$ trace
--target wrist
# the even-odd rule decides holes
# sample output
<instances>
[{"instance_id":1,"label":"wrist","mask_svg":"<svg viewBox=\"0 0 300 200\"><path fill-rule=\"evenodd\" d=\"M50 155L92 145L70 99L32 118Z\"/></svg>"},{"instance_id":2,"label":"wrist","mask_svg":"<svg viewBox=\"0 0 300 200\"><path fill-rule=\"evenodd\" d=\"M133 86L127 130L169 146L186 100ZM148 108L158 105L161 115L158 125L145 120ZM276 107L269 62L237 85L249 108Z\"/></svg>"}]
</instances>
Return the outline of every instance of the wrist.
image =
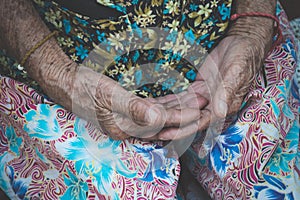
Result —
<instances>
[{"instance_id":1,"label":"wrist","mask_svg":"<svg viewBox=\"0 0 300 200\"><path fill-rule=\"evenodd\" d=\"M1 10L0 15L1 20L0 27L0 32L2 43L1 48L5 48L10 56L14 57L16 60L21 61L21 60L27 52L50 33L51 33L46 26L41 20L38 14L30 1L26 0L11 1L9 0L4 0L0 2L0 6Z\"/></svg>"},{"instance_id":2,"label":"wrist","mask_svg":"<svg viewBox=\"0 0 300 200\"><path fill-rule=\"evenodd\" d=\"M229 30L228 35L235 35L242 36L246 38L251 38L256 45L263 47L266 53L272 45L272 41L275 30L275 20L269 17L271 16L275 16L276 4L276 0L246 0L240 1L236 1L234 14L238 16L245 15L241 17L238 17L232 21L231 27Z\"/></svg>"},{"instance_id":3,"label":"wrist","mask_svg":"<svg viewBox=\"0 0 300 200\"><path fill-rule=\"evenodd\" d=\"M234 14L255 13L264 13L270 15L275 16L276 8L276 0L235 0L234 7ZM243 17L245 18L240 18L236 20L233 24L233 28L242 24L248 24L252 27L256 28L260 27L269 30L267 29L272 29L274 26L274 22L272 19L261 17Z\"/></svg>"},{"instance_id":4,"label":"wrist","mask_svg":"<svg viewBox=\"0 0 300 200\"><path fill-rule=\"evenodd\" d=\"M276 7L276 0L235 0L234 4L235 12L239 14L251 12L260 12L268 14L275 15Z\"/></svg>"},{"instance_id":5,"label":"wrist","mask_svg":"<svg viewBox=\"0 0 300 200\"><path fill-rule=\"evenodd\" d=\"M70 106L71 98L71 92L73 89L73 84L76 72L78 67L77 63L73 62L62 50L59 46L54 38L52 38L47 41L34 52L30 55L27 61L27 69L29 76L36 80L46 94L54 100L67 108L71 107Z\"/></svg>"}]
</instances>

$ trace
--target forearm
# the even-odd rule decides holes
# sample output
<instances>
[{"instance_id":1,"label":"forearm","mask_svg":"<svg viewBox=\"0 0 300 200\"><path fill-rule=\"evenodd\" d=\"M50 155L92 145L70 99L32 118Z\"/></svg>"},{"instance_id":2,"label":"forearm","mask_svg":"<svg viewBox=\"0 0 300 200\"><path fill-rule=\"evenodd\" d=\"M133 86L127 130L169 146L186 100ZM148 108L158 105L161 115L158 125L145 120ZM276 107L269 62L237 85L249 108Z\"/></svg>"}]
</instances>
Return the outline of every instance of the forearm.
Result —
<instances>
[{"instance_id":1,"label":"forearm","mask_svg":"<svg viewBox=\"0 0 300 200\"><path fill-rule=\"evenodd\" d=\"M242 0L236 0L236 13L255 12L260 12L275 15L276 5L277 0Z\"/></svg>"},{"instance_id":2,"label":"forearm","mask_svg":"<svg viewBox=\"0 0 300 200\"><path fill-rule=\"evenodd\" d=\"M229 32L229 35L244 35L258 41L257 42L262 46L264 46L264 57L270 48L272 43L271 41L273 37L274 31L274 20L269 18L261 17L254 17L250 16L248 17L242 17L233 22L232 26ZM276 0L235 0L235 13L240 14L248 13L253 12L264 13L269 14L275 16L276 6Z\"/></svg>"},{"instance_id":3,"label":"forearm","mask_svg":"<svg viewBox=\"0 0 300 200\"><path fill-rule=\"evenodd\" d=\"M29 50L45 37L50 34L50 31L41 19L29 0L0 0L0 48L6 49L9 55L20 61ZM26 69L30 77L37 81L45 92L58 103L69 109L71 108L71 95L69 94L72 89L73 76L78 65L70 60L59 47L54 38L51 38L34 52L30 56L25 64Z\"/></svg>"},{"instance_id":4,"label":"forearm","mask_svg":"<svg viewBox=\"0 0 300 200\"><path fill-rule=\"evenodd\" d=\"M35 44L49 34L50 32L43 22L42 22L37 13L34 9L29 0L0 0L0 17L1 21L0 26L0 31L2 40L2 44L1 48L5 48L11 56L18 60L22 58L28 50L32 48Z\"/></svg>"},{"instance_id":5,"label":"forearm","mask_svg":"<svg viewBox=\"0 0 300 200\"><path fill-rule=\"evenodd\" d=\"M96 115L98 103L100 106L104 102L112 100L106 96L106 99L101 98L101 94L111 94L107 92L111 87L108 83L114 84L112 80L85 67L80 67L65 54L56 42L55 38L51 38L31 54L25 65L27 71L31 78L37 81L45 93L57 103L63 106L68 110L73 112L79 116L98 125ZM9 54L20 61L29 50L51 33L41 19L29 0L0 0L0 36L1 40L0 44L0 48L6 47Z\"/></svg>"}]
</instances>

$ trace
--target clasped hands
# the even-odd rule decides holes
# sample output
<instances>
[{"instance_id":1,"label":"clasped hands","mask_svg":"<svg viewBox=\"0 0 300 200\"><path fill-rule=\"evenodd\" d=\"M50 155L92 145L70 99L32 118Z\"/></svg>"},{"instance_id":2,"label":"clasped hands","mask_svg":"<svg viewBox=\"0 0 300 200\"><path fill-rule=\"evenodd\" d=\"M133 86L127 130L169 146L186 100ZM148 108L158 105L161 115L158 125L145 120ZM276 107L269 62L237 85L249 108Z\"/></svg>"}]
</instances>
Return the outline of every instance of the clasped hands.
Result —
<instances>
[{"instance_id":1,"label":"clasped hands","mask_svg":"<svg viewBox=\"0 0 300 200\"><path fill-rule=\"evenodd\" d=\"M26 69L29 75L39 83L45 93L55 101L76 114L96 124L114 139L124 139L130 136L152 139L169 140L182 138L204 129L212 122L229 114L237 112L246 93L255 75L262 65L264 59L272 44L274 22L270 19L255 17L238 19L231 27L227 35L209 55L200 69L196 81L183 93L176 95L170 95L154 99L141 99L124 90L113 80L103 75L96 73L85 67L79 67L66 56L62 50L53 39L48 41L41 46L39 50L34 52L28 60ZM10 6L3 14L17 20L13 25L10 18L2 23L1 36L6 38L1 46L8 47L9 52L17 58L21 58L31 48L31 44L50 32L33 10L28 2L11 5L7 2L2 4ZM246 0L236 2L236 12L241 13L252 11L275 13L276 0ZM18 17L20 11L25 11L29 17L26 22ZM27 24L36 24L29 30ZM11 12L10 8L14 8L17 12ZM23 24L17 24L21 20Z\"/></svg>"},{"instance_id":2,"label":"clasped hands","mask_svg":"<svg viewBox=\"0 0 300 200\"><path fill-rule=\"evenodd\" d=\"M273 29L273 24L272 20L266 19L247 19L249 27L247 28L242 24L246 22L241 19L241 25L237 22L229 31L227 35L209 55L199 70L196 80L186 91L179 94L168 95L163 97L155 98L142 99L131 94L123 89L114 81L106 77L101 77L98 82L98 89L96 93L96 111L99 124L113 139L124 139L132 136L142 138L147 138L153 140L175 140L183 138L205 129L209 126L210 122L214 122L238 111L244 98L248 91L251 84L257 73L262 67L263 61L271 47L272 43Z\"/></svg>"},{"instance_id":3,"label":"clasped hands","mask_svg":"<svg viewBox=\"0 0 300 200\"><path fill-rule=\"evenodd\" d=\"M114 139L122 140L131 136L153 140L175 140L183 138L205 129L209 126L210 123L225 117L238 111L252 81L255 75L262 65L265 49L268 44L263 45L260 41L252 38L238 35L230 35L221 41L219 45L212 51L206 59L203 65L199 70L196 80L186 91L179 94L168 95L163 97L143 99L136 96L126 91L116 82L105 76L98 77L98 85L95 94L95 98L96 116L101 128Z\"/></svg>"}]
</instances>

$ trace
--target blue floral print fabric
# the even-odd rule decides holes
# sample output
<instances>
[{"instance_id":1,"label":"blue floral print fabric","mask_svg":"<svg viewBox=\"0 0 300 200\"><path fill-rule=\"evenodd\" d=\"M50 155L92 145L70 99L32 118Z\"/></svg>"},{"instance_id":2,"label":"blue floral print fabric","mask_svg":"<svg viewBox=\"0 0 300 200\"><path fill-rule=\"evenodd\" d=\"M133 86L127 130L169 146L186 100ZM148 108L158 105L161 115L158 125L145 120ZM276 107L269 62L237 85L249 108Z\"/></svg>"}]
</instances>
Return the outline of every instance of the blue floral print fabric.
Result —
<instances>
[{"instance_id":1,"label":"blue floral print fabric","mask_svg":"<svg viewBox=\"0 0 300 200\"><path fill-rule=\"evenodd\" d=\"M25 69L2 52L0 58L0 187L12 199L182 199L199 198L194 191L201 187L214 199L296 199L300 198L299 119L299 89L293 77L297 62L298 49L295 45L295 38L288 24L284 13L278 3L277 13L284 36L284 41L270 52L264 63L264 70L257 75L244 101L244 106L235 118L227 122L229 127L221 133L199 133L188 150L181 159L184 165L180 165L176 154L159 142L148 142L133 138L122 141L114 141L90 123L82 119L46 98L36 82L28 76ZM74 62L81 63L99 73L103 73L119 83L123 87L141 97L156 97L183 91L195 80L197 71L206 56L226 34L231 12L231 0L180 1L170 0L135 0L131 1L113 0L96 0L102 5L116 10L121 13L119 17L107 19L95 19L78 14L51 1L34 0L34 4L40 15L50 29L60 31L56 41ZM184 180L194 180L192 185L178 182L180 173L189 171L190 175ZM263 84L263 79L267 79L268 85Z\"/></svg>"}]
</instances>

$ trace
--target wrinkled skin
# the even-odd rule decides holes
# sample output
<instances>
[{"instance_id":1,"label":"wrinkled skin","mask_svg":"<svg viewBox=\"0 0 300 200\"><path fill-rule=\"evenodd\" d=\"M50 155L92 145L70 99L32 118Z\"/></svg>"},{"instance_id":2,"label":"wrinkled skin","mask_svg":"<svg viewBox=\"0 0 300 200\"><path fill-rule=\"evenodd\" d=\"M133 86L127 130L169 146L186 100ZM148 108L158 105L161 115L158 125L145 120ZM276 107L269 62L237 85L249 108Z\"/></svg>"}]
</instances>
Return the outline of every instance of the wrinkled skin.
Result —
<instances>
[{"instance_id":1,"label":"wrinkled skin","mask_svg":"<svg viewBox=\"0 0 300 200\"><path fill-rule=\"evenodd\" d=\"M140 137L149 137L155 135L164 127L178 127L181 125L185 125L200 118L200 109L192 109L187 106L181 109L164 109L161 104L137 97L126 91L122 88L113 80L101 74L96 73L89 69L83 66L79 66L68 58L57 44L53 37L39 48L31 55L26 63L26 69L29 75L38 82L46 94L50 97L57 103L81 117L92 122L114 139L122 140L131 136ZM50 32L41 20L32 5L30 0L20 0L16 1L6 0L0 0L0 48L6 49L10 55L14 57L18 60L22 59L28 50L32 48L35 44L47 36ZM202 108L207 104L207 100L200 95L193 97L193 102L198 102L197 108ZM182 118L182 114L189 117Z\"/></svg>"},{"instance_id":2,"label":"wrinkled skin","mask_svg":"<svg viewBox=\"0 0 300 200\"><path fill-rule=\"evenodd\" d=\"M273 30L273 20L257 18L238 19L231 28L228 35L213 51L200 70L197 80L188 91L178 95L171 95L156 99L142 99L131 94L120 87L117 83L105 76L94 72L83 66L79 66L68 58L52 38L30 56L26 65L26 69L31 77L39 83L46 94L59 104L83 118L92 122L115 139L124 139L132 136L146 138L166 140L183 138L207 127L211 121L237 111L256 72L260 69L263 59L270 47ZM50 33L32 6L30 0L0 0L0 48L4 48L18 60L21 60L27 51L43 38ZM275 0L245 0L237 2L236 9L238 13L253 11L267 12L274 15Z\"/></svg>"},{"instance_id":3,"label":"wrinkled skin","mask_svg":"<svg viewBox=\"0 0 300 200\"><path fill-rule=\"evenodd\" d=\"M263 62L268 52L272 46L272 40L274 32L274 20L260 17L246 17L241 18L234 22L227 35L209 55L200 69L196 80L190 88L188 94L184 94L184 98L193 93L200 94L207 98L210 102L205 108L201 110L201 119L179 129L165 129L159 133L157 137L164 140L179 139L186 136L205 129L212 123L220 121L225 117L229 115L234 114L238 111L245 96L257 72L262 69ZM237 13L256 12L268 13L274 15L276 2L272 0L265 1L255 0L250 2L246 1L237 1ZM174 95L158 99L166 106L171 105L176 107L181 100Z\"/></svg>"}]
</instances>

